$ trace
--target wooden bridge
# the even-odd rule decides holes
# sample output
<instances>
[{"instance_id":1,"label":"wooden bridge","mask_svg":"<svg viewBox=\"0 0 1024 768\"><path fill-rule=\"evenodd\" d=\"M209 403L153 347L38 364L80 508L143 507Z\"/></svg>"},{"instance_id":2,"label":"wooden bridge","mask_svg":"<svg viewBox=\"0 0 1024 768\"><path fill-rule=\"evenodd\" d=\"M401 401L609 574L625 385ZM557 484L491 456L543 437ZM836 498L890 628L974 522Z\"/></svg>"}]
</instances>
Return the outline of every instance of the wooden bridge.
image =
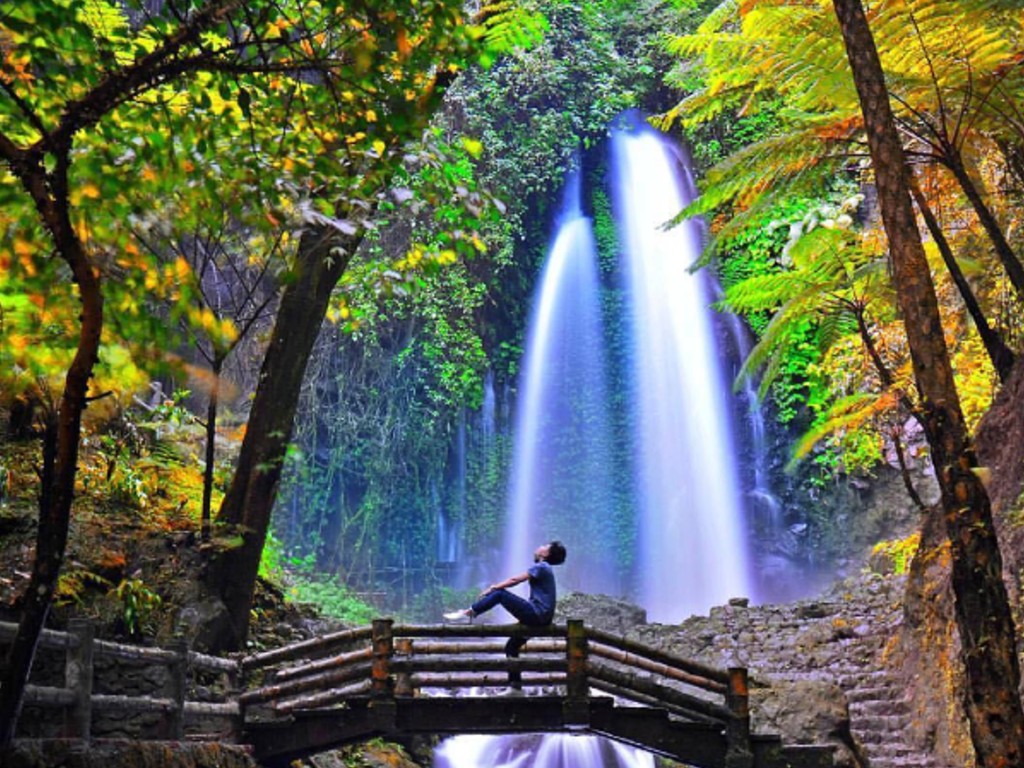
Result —
<instances>
[{"instance_id":1,"label":"wooden bridge","mask_svg":"<svg viewBox=\"0 0 1024 768\"><path fill-rule=\"evenodd\" d=\"M137 698L138 707L164 712L173 727L165 738L183 734L188 722L190 739L202 739L204 722L218 732L206 736L250 745L256 758L266 766L285 766L293 759L376 737L399 739L410 735L500 734L534 732L565 732L601 735L700 768L826 768L833 765L830 747L784 745L778 736L751 733L746 669L714 669L583 625L579 620L537 629L511 625L399 625L382 618L368 627L347 630L237 659L218 659L184 651L148 650L152 660L170 664L175 671L172 696ZM29 687L29 703L67 708L78 734L87 737L90 706L131 708L127 697L93 696L83 660L92 657L81 640L60 639L61 633L47 633L46 642L69 649L69 678L64 689ZM232 690L219 702L190 702L182 675L189 668L225 675ZM514 635L529 639L520 658L506 658L505 642ZM123 654L126 647L107 643L102 650ZM509 674L521 676L521 688L509 686Z\"/></svg>"}]
</instances>

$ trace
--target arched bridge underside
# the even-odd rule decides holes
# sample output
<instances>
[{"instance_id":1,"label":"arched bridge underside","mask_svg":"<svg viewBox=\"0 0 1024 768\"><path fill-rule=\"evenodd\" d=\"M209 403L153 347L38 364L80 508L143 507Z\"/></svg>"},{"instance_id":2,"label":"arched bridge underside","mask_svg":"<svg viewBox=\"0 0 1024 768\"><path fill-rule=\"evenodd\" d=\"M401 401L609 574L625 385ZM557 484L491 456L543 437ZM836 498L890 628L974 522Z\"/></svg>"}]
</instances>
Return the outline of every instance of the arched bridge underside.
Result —
<instances>
[{"instance_id":1,"label":"arched bridge underside","mask_svg":"<svg viewBox=\"0 0 1024 768\"><path fill-rule=\"evenodd\" d=\"M286 766L293 759L378 737L395 739L418 734L444 736L471 733L495 735L528 732L567 732L600 735L700 768L723 768L738 763L730 759L728 742L721 726L672 719L665 710L651 707L616 706L609 696L590 697L583 708L567 714L564 696L537 696L511 697L497 695L486 698L475 697L443 698L423 697L376 702L369 697L351 698L340 708L298 711L283 720L247 724L243 741L253 746L255 758L267 766ZM741 757L738 764L761 767L824 768L832 766L832 750L824 747L785 746L777 736L750 736L750 762Z\"/></svg>"},{"instance_id":2,"label":"arched bridge underside","mask_svg":"<svg viewBox=\"0 0 1024 768\"><path fill-rule=\"evenodd\" d=\"M833 763L830 747L785 745L778 736L751 733L746 669L718 670L587 627L578 621L537 629L518 626L397 626L387 619L375 621L371 627L346 631L251 656L242 661L242 672L253 681L238 699L243 726L240 741L252 745L255 757L267 766L284 766L297 758L377 737L399 740L412 735L499 734L542 732L588 733L603 736L700 768L829 768ZM529 638L523 656L507 655L506 638Z\"/></svg>"}]
</instances>

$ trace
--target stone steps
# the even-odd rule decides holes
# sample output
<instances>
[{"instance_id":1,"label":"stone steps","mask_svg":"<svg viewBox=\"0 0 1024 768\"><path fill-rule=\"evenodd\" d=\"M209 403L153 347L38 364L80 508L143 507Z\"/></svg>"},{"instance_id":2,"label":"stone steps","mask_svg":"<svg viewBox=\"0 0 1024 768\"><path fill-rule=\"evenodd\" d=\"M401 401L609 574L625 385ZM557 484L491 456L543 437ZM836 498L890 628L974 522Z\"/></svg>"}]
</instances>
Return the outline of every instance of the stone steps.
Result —
<instances>
[{"instance_id":1,"label":"stone steps","mask_svg":"<svg viewBox=\"0 0 1024 768\"><path fill-rule=\"evenodd\" d=\"M760 648L760 653L750 659L750 666L792 681L832 679L845 692L849 706L851 733L861 746L871 768L942 768L931 755L906 743L904 735L910 724L911 711L903 684L895 673L882 667L881 654L900 625L898 613L880 622L873 616L850 615L842 604L818 604L817 614L833 608L836 613L803 620L791 620L785 624L785 631ZM806 659L801 668L793 664L779 670L779 658L792 658L792 650L813 632L828 633L838 626L854 627L854 637L841 637L831 642L828 655L818 654L812 659Z\"/></svg>"}]
</instances>

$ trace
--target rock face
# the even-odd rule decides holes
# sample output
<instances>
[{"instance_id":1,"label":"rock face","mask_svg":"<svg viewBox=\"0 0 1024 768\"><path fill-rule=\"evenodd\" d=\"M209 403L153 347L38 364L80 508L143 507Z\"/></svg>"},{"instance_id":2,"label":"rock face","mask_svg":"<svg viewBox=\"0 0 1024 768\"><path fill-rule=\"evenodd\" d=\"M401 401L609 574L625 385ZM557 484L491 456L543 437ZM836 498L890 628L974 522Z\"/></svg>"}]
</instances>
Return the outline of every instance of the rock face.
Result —
<instances>
[{"instance_id":1,"label":"rock face","mask_svg":"<svg viewBox=\"0 0 1024 768\"><path fill-rule=\"evenodd\" d=\"M122 741L96 741L83 750L81 742L51 740L41 741L21 740L12 750L0 754L0 764L8 768L109 768L113 766L130 766L134 768L259 768L258 764L240 747L210 743L198 744Z\"/></svg>"},{"instance_id":2,"label":"rock face","mask_svg":"<svg viewBox=\"0 0 1024 768\"><path fill-rule=\"evenodd\" d=\"M906 577L862 575L839 583L819 598L782 605L748 606L740 602L712 609L709 616L691 617L678 625L632 624L639 610L614 602L604 605L601 598L565 598L560 609L590 624L681 656L718 667L746 666L751 678L752 725L756 732L781 734L791 744L830 744L836 748L836 765L848 768L941 768L963 764L944 760L911 734L913 707L906 683L890 663L902 623L902 602Z\"/></svg>"}]
</instances>

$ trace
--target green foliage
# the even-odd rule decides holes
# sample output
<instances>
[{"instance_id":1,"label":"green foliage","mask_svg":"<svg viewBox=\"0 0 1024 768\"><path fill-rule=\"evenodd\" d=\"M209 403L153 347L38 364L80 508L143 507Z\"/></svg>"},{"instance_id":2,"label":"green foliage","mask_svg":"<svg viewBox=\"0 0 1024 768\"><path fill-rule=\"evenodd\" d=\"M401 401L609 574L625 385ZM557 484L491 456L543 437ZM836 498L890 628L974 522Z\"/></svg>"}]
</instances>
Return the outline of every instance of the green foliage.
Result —
<instances>
[{"instance_id":1,"label":"green foliage","mask_svg":"<svg viewBox=\"0 0 1024 768\"><path fill-rule=\"evenodd\" d=\"M356 595L346 586L327 576L314 574L306 576L293 576L286 596L296 602L314 604L326 616L354 625L366 625L379 614L379 610L367 603Z\"/></svg>"},{"instance_id":2,"label":"green foliage","mask_svg":"<svg viewBox=\"0 0 1024 768\"><path fill-rule=\"evenodd\" d=\"M591 200L593 207L593 230L601 272L605 275L613 275L617 269L619 261L619 238L608 195L600 188L596 188L592 194Z\"/></svg>"},{"instance_id":3,"label":"green foliage","mask_svg":"<svg viewBox=\"0 0 1024 768\"><path fill-rule=\"evenodd\" d=\"M87 591L91 589L98 589L107 592L115 587L109 580L98 574L83 568L67 569L60 574L54 598L54 607L65 607L71 605L81 605Z\"/></svg>"},{"instance_id":4,"label":"green foliage","mask_svg":"<svg viewBox=\"0 0 1024 768\"><path fill-rule=\"evenodd\" d=\"M625 109L641 106L641 94L651 92L658 79L652 59L659 53L642 42L649 35L672 23L664 9L651 2L638 4L609 0L581 4L555 0L537 2L538 10L546 16L550 27L542 42L525 51L501 59L486 71L469 71L451 88L451 108L463 130L479 138L483 145L483 182L507 200L512 226L518 230L532 195L552 191L560 184L565 170L573 164L574 153L601 140L611 120Z\"/></svg>"},{"instance_id":5,"label":"green foliage","mask_svg":"<svg viewBox=\"0 0 1024 768\"><path fill-rule=\"evenodd\" d=\"M285 577L284 556L283 545L273 532L269 532L265 541L258 570L258 577L270 582L281 583Z\"/></svg>"},{"instance_id":6,"label":"green foliage","mask_svg":"<svg viewBox=\"0 0 1024 768\"><path fill-rule=\"evenodd\" d=\"M915 533L903 539L882 541L875 545L872 550L872 558L883 558L890 562L893 575L903 575L908 573L910 564L916 554L920 544L920 533Z\"/></svg>"},{"instance_id":7,"label":"green foliage","mask_svg":"<svg viewBox=\"0 0 1024 768\"><path fill-rule=\"evenodd\" d=\"M163 601L159 594L150 589L140 578L132 577L121 581L113 591L112 596L119 602L121 609L121 618L129 635L136 638L140 637L144 634L153 630L152 620L156 611L162 606Z\"/></svg>"}]
</instances>

